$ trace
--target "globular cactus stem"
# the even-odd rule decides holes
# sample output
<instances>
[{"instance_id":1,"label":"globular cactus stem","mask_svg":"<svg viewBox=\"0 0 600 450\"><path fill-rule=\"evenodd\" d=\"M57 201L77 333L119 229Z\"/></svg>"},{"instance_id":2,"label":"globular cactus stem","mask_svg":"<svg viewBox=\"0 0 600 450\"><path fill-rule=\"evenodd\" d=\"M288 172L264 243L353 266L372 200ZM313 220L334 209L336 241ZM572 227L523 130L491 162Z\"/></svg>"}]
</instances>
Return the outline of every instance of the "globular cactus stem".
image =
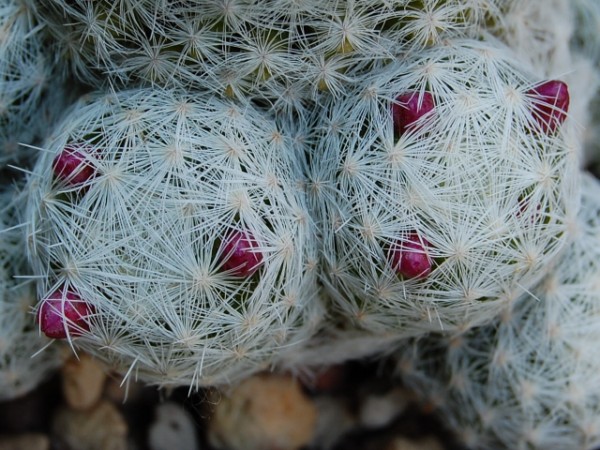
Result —
<instances>
[{"instance_id":1,"label":"globular cactus stem","mask_svg":"<svg viewBox=\"0 0 600 450\"><path fill-rule=\"evenodd\" d=\"M83 99L45 143L45 148L27 184L27 208L28 254L38 280L38 318L42 331L54 338L66 338L74 347L84 349L126 375L161 385L186 385L193 389L203 385L231 383L256 371L272 368L283 351L292 351L315 334L324 315L317 279L318 242L303 192L297 189L300 174L299 149L268 115L252 105L222 100L207 93L142 88L111 94L95 94Z\"/></svg>"},{"instance_id":2,"label":"globular cactus stem","mask_svg":"<svg viewBox=\"0 0 600 450\"><path fill-rule=\"evenodd\" d=\"M224 2L217 0L198 3L190 0L171 2L108 0L86 2L25 0L56 42L56 50L83 82L98 86L107 83L128 87L141 84L196 89L210 88L221 95L238 98L263 97L276 101L287 88L298 89L305 101L324 91L339 95L353 80L346 73L356 67L374 67L406 52L417 52L426 47L440 43L444 36L464 37L477 35L481 26L500 21L503 1L495 0L406 1L394 2L375 0L280 1L276 0Z\"/></svg>"},{"instance_id":3,"label":"globular cactus stem","mask_svg":"<svg viewBox=\"0 0 600 450\"><path fill-rule=\"evenodd\" d=\"M485 41L467 39L451 40L410 56L364 77L362 84L348 96L326 100L316 112L308 184L313 211L323 235L323 282L332 301L334 313L352 326L374 334L405 336L435 330L465 329L490 321L504 304L526 294L545 274L551 261L564 249L569 237L568 224L578 207L577 142L568 118L569 96L565 82L540 80L508 47L491 38Z\"/></svg>"}]
</instances>

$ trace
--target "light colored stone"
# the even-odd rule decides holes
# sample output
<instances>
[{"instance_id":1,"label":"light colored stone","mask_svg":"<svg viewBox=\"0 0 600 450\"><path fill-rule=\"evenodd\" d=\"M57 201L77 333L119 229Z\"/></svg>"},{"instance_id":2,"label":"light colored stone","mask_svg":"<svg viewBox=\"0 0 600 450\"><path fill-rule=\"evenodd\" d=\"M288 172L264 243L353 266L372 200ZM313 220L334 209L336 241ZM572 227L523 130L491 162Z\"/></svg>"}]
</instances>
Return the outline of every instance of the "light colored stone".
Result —
<instances>
[{"instance_id":1,"label":"light colored stone","mask_svg":"<svg viewBox=\"0 0 600 450\"><path fill-rule=\"evenodd\" d=\"M0 450L48 450L50 447L50 441L48 436L40 433L27 433L14 436L0 436Z\"/></svg>"},{"instance_id":2,"label":"light colored stone","mask_svg":"<svg viewBox=\"0 0 600 450\"><path fill-rule=\"evenodd\" d=\"M385 450L443 450L444 448L440 442L435 438L431 437L414 440L403 437L395 437L385 448Z\"/></svg>"},{"instance_id":3,"label":"light colored stone","mask_svg":"<svg viewBox=\"0 0 600 450\"><path fill-rule=\"evenodd\" d=\"M171 402L167 402L157 406L155 410L155 419L149 430L148 443L151 450L199 450L199 443L193 418L186 410L176 403Z\"/></svg>"},{"instance_id":4,"label":"light colored stone","mask_svg":"<svg viewBox=\"0 0 600 450\"><path fill-rule=\"evenodd\" d=\"M303 393L299 382L288 375L257 375L244 381L216 403L208 430L209 441L213 446L230 450L296 450L311 442L315 431L317 416L317 410L313 402Z\"/></svg>"},{"instance_id":5,"label":"light colored stone","mask_svg":"<svg viewBox=\"0 0 600 450\"><path fill-rule=\"evenodd\" d=\"M65 407L61 408L55 415L53 423L53 434L70 450L127 450L127 424L119 411L112 403L102 399L98 404L89 410L80 411Z\"/></svg>"},{"instance_id":6,"label":"light colored stone","mask_svg":"<svg viewBox=\"0 0 600 450\"><path fill-rule=\"evenodd\" d=\"M403 390L398 388L390 391L382 395L370 395L363 400L360 410L359 419L361 426L372 429L384 427L390 423L400 414L405 410L409 402L409 395Z\"/></svg>"},{"instance_id":7,"label":"light colored stone","mask_svg":"<svg viewBox=\"0 0 600 450\"><path fill-rule=\"evenodd\" d=\"M92 408L100 399L103 389L106 377L103 367L100 363L91 357L85 354L80 354L78 359L74 357L70 358L63 366L62 371L62 383L63 395L67 404L73 409L82 411Z\"/></svg>"}]
</instances>

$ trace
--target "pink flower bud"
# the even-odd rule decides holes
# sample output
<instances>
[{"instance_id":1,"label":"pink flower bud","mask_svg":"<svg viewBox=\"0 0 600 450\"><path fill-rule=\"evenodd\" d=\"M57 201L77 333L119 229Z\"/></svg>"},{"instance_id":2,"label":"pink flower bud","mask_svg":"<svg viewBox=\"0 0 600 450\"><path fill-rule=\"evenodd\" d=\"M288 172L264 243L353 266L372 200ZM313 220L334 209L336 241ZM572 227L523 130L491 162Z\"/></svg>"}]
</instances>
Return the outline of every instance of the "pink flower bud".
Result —
<instances>
[{"instance_id":1,"label":"pink flower bud","mask_svg":"<svg viewBox=\"0 0 600 450\"><path fill-rule=\"evenodd\" d=\"M85 331L89 330L88 318L92 312L92 307L81 299L77 293L69 290L65 292L64 289L59 289L51 294L43 300L38 312L37 320L40 325L41 331L50 338L59 339L63 339L69 336L79 336Z\"/></svg>"},{"instance_id":2,"label":"pink flower bud","mask_svg":"<svg viewBox=\"0 0 600 450\"><path fill-rule=\"evenodd\" d=\"M407 129L412 128L417 129L415 123L422 117L434 110L435 105L433 95L427 91L421 94L418 92L408 92L398 96L395 103L392 106L392 113L394 130L397 135L405 133Z\"/></svg>"},{"instance_id":3,"label":"pink flower bud","mask_svg":"<svg viewBox=\"0 0 600 450\"><path fill-rule=\"evenodd\" d=\"M253 236L249 233L236 230L229 234L225 240L222 247L223 269L229 271L236 276L248 277L254 274L263 262L263 258L261 253L255 250L256 242Z\"/></svg>"},{"instance_id":4,"label":"pink flower bud","mask_svg":"<svg viewBox=\"0 0 600 450\"><path fill-rule=\"evenodd\" d=\"M83 147L71 145L67 145L60 154L57 155L53 163L53 169L55 177L72 186L83 183L95 176L95 169L89 160L90 156L90 152Z\"/></svg>"},{"instance_id":5,"label":"pink flower bud","mask_svg":"<svg viewBox=\"0 0 600 450\"><path fill-rule=\"evenodd\" d=\"M549 80L527 91L526 94L531 98L533 110L533 118L541 132L548 134L553 132L565 121L568 110L570 99L567 85L564 82L556 80Z\"/></svg>"},{"instance_id":6,"label":"pink flower bud","mask_svg":"<svg viewBox=\"0 0 600 450\"><path fill-rule=\"evenodd\" d=\"M529 213L529 223L534 224L539 222L543 220L542 209L541 205L539 203L535 205L535 211L528 211L530 208L529 200L525 198L520 199L518 204L519 208L516 213L516 217L520 218Z\"/></svg>"},{"instance_id":7,"label":"pink flower bud","mask_svg":"<svg viewBox=\"0 0 600 450\"><path fill-rule=\"evenodd\" d=\"M421 237L416 233L410 233L406 238L398 242L391 247L388 257L392 265L396 272L406 278L426 278L430 273L432 269L432 261L427 252L427 247L431 246L429 242Z\"/></svg>"}]
</instances>

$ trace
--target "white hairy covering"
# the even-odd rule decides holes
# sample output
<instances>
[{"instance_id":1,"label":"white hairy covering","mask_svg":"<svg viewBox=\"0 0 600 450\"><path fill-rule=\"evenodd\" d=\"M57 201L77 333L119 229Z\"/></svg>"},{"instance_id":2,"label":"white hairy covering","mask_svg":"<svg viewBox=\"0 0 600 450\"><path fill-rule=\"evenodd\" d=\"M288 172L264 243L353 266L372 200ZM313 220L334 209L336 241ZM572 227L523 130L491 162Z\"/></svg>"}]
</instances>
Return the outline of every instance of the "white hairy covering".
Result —
<instances>
[{"instance_id":1,"label":"white hairy covering","mask_svg":"<svg viewBox=\"0 0 600 450\"><path fill-rule=\"evenodd\" d=\"M316 143L311 154L309 188L313 211L323 234L323 280L333 301L335 312L354 326L376 334L406 336L434 330L466 329L492 320L506 303L524 295L547 271L549 264L566 244L578 206L577 145L569 118L555 133L540 133L533 121L535 99L526 92L543 80L536 77L507 49L496 41L450 40L366 77L360 88L344 98L323 102L316 111ZM434 261L432 273L425 278L403 279L396 274L387 257L388 248L414 231L430 244L427 251ZM391 111L395 98L404 92L432 93L436 108L420 120L418 128L395 139Z\"/></svg>"},{"instance_id":2,"label":"white hairy covering","mask_svg":"<svg viewBox=\"0 0 600 450\"><path fill-rule=\"evenodd\" d=\"M61 107L68 96L56 75L55 64L53 57L44 46L44 36L40 28L36 23L31 12L25 4L25 0L0 0L0 164L29 157L26 147L19 146L19 144L32 144L44 134L48 126L61 111ZM53 97L51 103L44 102L47 96Z\"/></svg>"},{"instance_id":3,"label":"white hairy covering","mask_svg":"<svg viewBox=\"0 0 600 450\"><path fill-rule=\"evenodd\" d=\"M155 384L200 386L232 382L258 370L269 368L279 354L311 337L323 315L317 287L317 242L302 192L297 189L299 174L293 145L266 116L251 106L224 101L204 93L185 93L169 90L139 89L92 97L76 107L46 143L27 186L28 200L26 215L29 256L39 281L39 299L64 286L75 291L93 308L90 330L80 337L70 336L71 342L133 377ZM234 229L250 233L256 241L254 250L260 253L264 262L254 277L242 277L222 268L222 242ZM53 176L52 160L69 144L85 150L98 175L75 187Z\"/></svg>"},{"instance_id":4,"label":"white hairy covering","mask_svg":"<svg viewBox=\"0 0 600 450\"><path fill-rule=\"evenodd\" d=\"M71 69L85 82L97 85L107 80L120 85L139 83L188 88L209 87L222 94L239 97L261 94L278 103L291 101L287 96L290 92L306 98L321 90L339 93L351 79L345 73L349 67L373 63L407 51L417 51L439 41L441 35L474 36L485 21L497 22L501 13L498 0L215 0L204 1L106 0L87 2L27 0L39 19L49 30L58 44L62 60L70 62Z\"/></svg>"},{"instance_id":5,"label":"white hairy covering","mask_svg":"<svg viewBox=\"0 0 600 450\"><path fill-rule=\"evenodd\" d=\"M590 450L600 445L600 355L596 349L600 338L600 183L590 175L583 173L582 205L572 241L549 275L526 298L508 305L499 319L492 324L467 333L444 337L435 335L403 343L394 356L397 372L401 379L418 393L422 401L436 406L444 422L473 450L489 450L501 448L520 450Z\"/></svg>"},{"instance_id":6,"label":"white hairy covering","mask_svg":"<svg viewBox=\"0 0 600 450\"><path fill-rule=\"evenodd\" d=\"M22 230L18 225L17 208L22 206L23 199L13 188L4 188L0 194L0 401L10 400L24 395L32 390L52 374L63 362L63 349L57 346L41 350L51 342L39 333L33 312L36 301L35 288L32 282L24 278L31 274L26 264L25 247Z\"/></svg>"}]
</instances>

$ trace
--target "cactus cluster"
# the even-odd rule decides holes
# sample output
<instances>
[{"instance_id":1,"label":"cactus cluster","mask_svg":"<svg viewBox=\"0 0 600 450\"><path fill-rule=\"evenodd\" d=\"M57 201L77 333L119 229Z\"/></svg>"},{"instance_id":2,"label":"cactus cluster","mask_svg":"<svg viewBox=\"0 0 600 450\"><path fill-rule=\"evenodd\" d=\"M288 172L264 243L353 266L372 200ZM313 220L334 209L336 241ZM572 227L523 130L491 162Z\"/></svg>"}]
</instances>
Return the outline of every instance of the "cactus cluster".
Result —
<instances>
[{"instance_id":1,"label":"cactus cluster","mask_svg":"<svg viewBox=\"0 0 600 450\"><path fill-rule=\"evenodd\" d=\"M579 217L581 166L593 161L594 99L600 84L597 0L114 0L0 0L0 161L3 174L18 142L39 151L22 154L22 191L9 203L25 202L17 221L6 225L0 248L5 268L19 260L25 265L4 277L12 293L35 285L37 300L21 323L2 313L0 337L24 329L70 345L74 351L85 350L125 377L163 386L231 384L255 372L283 367L294 370L390 350L390 341L412 339L402 357L411 356L412 375L447 396L448 411L458 406L474 424L483 446L505 432L507 442L517 442L518 428L500 412L478 415L464 405L522 405L528 419L530 446L542 445L540 429L551 425L569 432L575 423L590 432L578 442L595 443L595 424L575 395L551 383L575 384L589 369L567 346L588 346L570 318L588 310L590 336L595 336L593 296L593 216ZM529 399L506 393L515 371L536 377L545 399L571 395L562 408L525 404ZM499 367L493 358L472 360L500 342L516 355ZM90 90L68 108L69 90L64 88L66 79L76 79ZM18 350L18 356L44 349L31 363L61 347L40 337L35 350ZM498 384L485 394L480 382L494 377ZM567 371L546 372L563 357ZM537 348L551 359L538 361L532 352ZM584 191L584 209L596 211ZM447 379L464 390L442 388ZM586 176L584 189L596 192ZM467 426L458 415L455 427Z\"/></svg>"},{"instance_id":2,"label":"cactus cluster","mask_svg":"<svg viewBox=\"0 0 600 450\"><path fill-rule=\"evenodd\" d=\"M596 347L600 334L600 302L598 285L600 278L600 183L589 174L583 174L582 206L572 233L573 238L568 249L557 261L543 282L531 291L528 298L508 304L493 324L463 333L446 336L432 336L407 342L396 352L394 358L398 376L421 395L422 401L435 405L446 423L471 449L592 449L600 445L600 359Z\"/></svg>"}]
</instances>

